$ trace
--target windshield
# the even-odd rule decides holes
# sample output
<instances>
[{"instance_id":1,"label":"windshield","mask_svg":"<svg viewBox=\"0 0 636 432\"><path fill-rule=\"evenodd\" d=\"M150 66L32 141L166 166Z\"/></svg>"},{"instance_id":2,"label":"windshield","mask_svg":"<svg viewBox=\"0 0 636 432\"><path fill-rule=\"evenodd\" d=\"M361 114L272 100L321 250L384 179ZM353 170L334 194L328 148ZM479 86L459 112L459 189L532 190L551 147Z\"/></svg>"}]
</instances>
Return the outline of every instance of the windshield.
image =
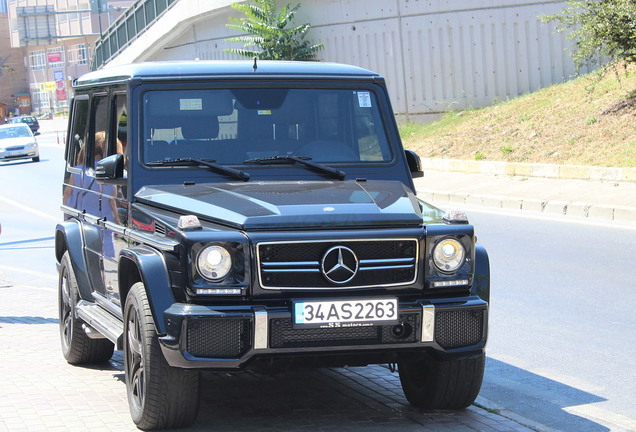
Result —
<instances>
[{"instance_id":1,"label":"windshield","mask_svg":"<svg viewBox=\"0 0 636 432\"><path fill-rule=\"evenodd\" d=\"M0 139L18 138L25 137L31 137L30 129L25 126L17 126L15 127L8 127L0 129Z\"/></svg>"},{"instance_id":2,"label":"windshield","mask_svg":"<svg viewBox=\"0 0 636 432\"><path fill-rule=\"evenodd\" d=\"M334 89L276 89L243 88L234 90L216 89L149 91L144 94L144 135L142 157L145 164L161 161L186 158L212 160L219 164L244 164L244 161L290 155L321 163L377 163L390 161L392 156L375 94L372 90Z\"/></svg>"}]
</instances>

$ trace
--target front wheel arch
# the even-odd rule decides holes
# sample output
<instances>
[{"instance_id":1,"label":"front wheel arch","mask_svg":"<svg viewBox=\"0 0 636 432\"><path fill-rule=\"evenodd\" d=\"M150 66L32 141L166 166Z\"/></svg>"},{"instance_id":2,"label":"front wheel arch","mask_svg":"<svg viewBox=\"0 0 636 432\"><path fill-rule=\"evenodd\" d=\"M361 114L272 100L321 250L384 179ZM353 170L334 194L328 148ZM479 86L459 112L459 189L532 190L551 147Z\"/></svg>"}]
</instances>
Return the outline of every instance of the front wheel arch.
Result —
<instances>
[{"instance_id":1,"label":"front wheel arch","mask_svg":"<svg viewBox=\"0 0 636 432\"><path fill-rule=\"evenodd\" d=\"M146 246L139 246L121 251L118 269L120 297L123 305L132 286L139 282L144 284L156 329L159 334L166 334L167 330L164 318L164 312L173 305L176 301L172 288L170 278L164 257L161 252Z\"/></svg>"}]
</instances>

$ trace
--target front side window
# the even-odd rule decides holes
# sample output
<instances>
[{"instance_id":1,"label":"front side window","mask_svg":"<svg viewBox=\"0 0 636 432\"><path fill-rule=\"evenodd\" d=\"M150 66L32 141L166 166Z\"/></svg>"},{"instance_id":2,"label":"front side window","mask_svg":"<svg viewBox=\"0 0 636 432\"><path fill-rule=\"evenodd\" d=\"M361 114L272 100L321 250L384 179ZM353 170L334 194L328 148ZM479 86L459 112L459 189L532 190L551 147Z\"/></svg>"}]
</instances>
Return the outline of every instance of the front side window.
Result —
<instances>
[{"instance_id":1,"label":"front side window","mask_svg":"<svg viewBox=\"0 0 636 432\"><path fill-rule=\"evenodd\" d=\"M84 164L84 158L86 150L85 146L86 140L86 130L88 115L88 98L84 99L75 99L73 106L71 129L69 136L70 138L68 146L67 163L68 167L82 167Z\"/></svg>"},{"instance_id":2,"label":"front side window","mask_svg":"<svg viewBox=\"0 0 636 432\"><path fill-rule=\"evenodd\" d=\"M93 175L96 164L108 154L109 130L108 126L109 114L109 100L107 95L98 95L93 98L92 111L91 117L92 121L91 129L92 133L88 137L89 146L87 147L91 150L87 154L88 157L87 166L90 167L89 173Z\"/></svg>"},{"instance_id":3,"label":"front side window","mask_svg":"<svg viewBox=\"0 0 636 432\"><path fill-rule=\"evenodd\" d=\"M337 89L241 88L232 90L218 89L147 91L143 97L143 124L144 136L142 154L145 163L184 158L191 158L213 160L221 164L243 164L246 160L287 155L293 155L317 162L354 164L392 161L392 157L376 94L370 89Z\"/></svg>"}]
</instances>

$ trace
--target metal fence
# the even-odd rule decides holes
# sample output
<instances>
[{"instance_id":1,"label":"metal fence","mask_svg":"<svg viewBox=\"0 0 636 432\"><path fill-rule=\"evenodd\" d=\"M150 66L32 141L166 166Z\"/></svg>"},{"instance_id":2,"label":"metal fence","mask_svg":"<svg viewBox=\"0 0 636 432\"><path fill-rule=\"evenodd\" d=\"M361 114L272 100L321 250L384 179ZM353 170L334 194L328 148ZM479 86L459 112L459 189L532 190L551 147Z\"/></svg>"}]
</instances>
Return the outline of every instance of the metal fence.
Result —
<instances>
[{"instance_id":1,"label":"metal fence","mask_svg":"<svg viewBox=\"0 0 636 432\"><path fill-rule=\"evenodd\" d=\"M161 17L167 10L175 4L178 0L138 0L107 29L96 43L95 50L92 60L91 69L96 70L123 51L128 45L136 39Z\"/></svg>"}]
</instances>

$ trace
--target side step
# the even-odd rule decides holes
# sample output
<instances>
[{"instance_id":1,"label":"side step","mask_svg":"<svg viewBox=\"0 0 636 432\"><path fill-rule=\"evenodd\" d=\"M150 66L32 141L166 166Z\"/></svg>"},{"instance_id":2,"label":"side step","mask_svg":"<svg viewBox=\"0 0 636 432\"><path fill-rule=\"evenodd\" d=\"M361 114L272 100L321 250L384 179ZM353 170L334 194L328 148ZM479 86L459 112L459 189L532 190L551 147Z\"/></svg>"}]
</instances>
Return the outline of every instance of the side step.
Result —
<instances>
[{"instance_id":1,"label":"side step","mask_svg":"<svg viewBox=\"0 0 636 432\"><path fill-rule=\"evenodd\" d=\"M77 316L89 326L85 330L89 337L95 338L98 335L90 334L96 331L110 340L116 345L117 349L122 349L123 323L118 319L96 304L81 299L76 306Z\"/></svg>"}]
</instances>

